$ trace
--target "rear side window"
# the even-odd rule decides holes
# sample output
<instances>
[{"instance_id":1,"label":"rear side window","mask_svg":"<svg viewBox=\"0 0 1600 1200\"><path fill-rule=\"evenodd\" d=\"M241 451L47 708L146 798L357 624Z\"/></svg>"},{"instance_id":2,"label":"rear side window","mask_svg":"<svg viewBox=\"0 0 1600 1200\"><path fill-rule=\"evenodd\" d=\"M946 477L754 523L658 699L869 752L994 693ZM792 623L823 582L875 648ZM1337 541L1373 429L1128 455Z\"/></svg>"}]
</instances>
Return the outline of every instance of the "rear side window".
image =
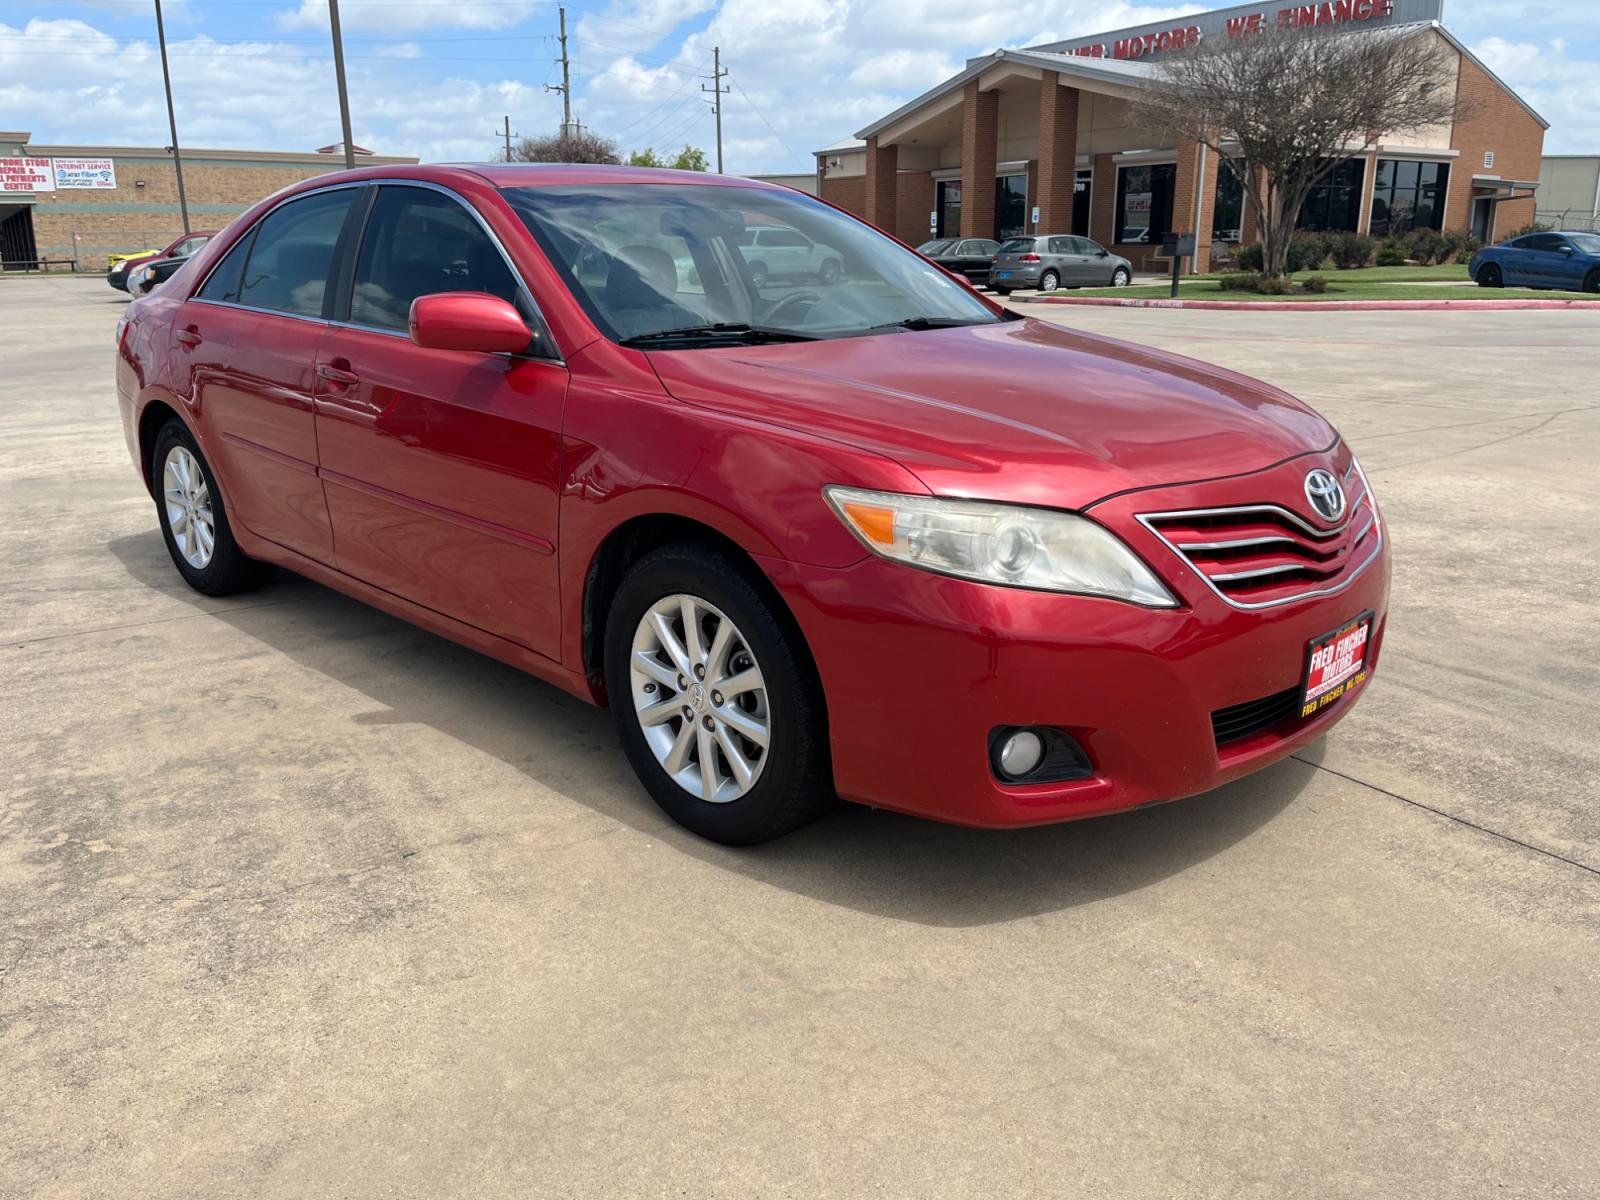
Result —
<instances>
[{"instance_id":1,"label":"rear side window","mask_svg":"<svg viewBox=\"0 0 1600 1200\"><path fill-rule=\"evenodd\" d=\"M348 188L293 200L272 211L258 226L239 292L239 304L308 317L322 316L337 243L357 190Z\"/></svg>"},{"instance_id":2,"label":"rear side window","mask_svg":"<svg viewBox=\"0 0 1600 1200\"><path fill-rule=\"evenodd\" d=\"M198 299L227 303L237 303L246 260L255 231L249 230L235 243L210 275L197 295Z\"/></svg>"},{"instance_id":3,"label":"rear side window","mask_svg":"<svg viewBox=\"0 0 1600 1200\"><path fill-rule=\"evenodd\" d=\"M998 253L1005 254L1015 254L1032 252L1034 244L1034 238L1015 238L1007 240L999 246Z\"/></svg>"},{"instance_id":4,"label":"rear side window","mask_svg":"<svg viewBox=\"0 0 1600 1200\"><path fill-rule=\"evenodd\" d=\"M427 189L399 186L382 187L367 222L354 278L350 318L353 323L400 331L408 327L411 304L417 297L444 292L484 292L518 305L519 284L497 247L471 214L455 199Z\"/></svg>"},{"instance_id":5,"label":"rear side window","mask_svg":"<svg viewBox=\"0 0 1600 1200\"><path fill-rule=\"evenodd\" d=\"M797 232L791 230L771 229L762 231L758 239L758 244L764 246L787 248L799 248L811 246L810 241Z\"/></svg>"}]
</instances>

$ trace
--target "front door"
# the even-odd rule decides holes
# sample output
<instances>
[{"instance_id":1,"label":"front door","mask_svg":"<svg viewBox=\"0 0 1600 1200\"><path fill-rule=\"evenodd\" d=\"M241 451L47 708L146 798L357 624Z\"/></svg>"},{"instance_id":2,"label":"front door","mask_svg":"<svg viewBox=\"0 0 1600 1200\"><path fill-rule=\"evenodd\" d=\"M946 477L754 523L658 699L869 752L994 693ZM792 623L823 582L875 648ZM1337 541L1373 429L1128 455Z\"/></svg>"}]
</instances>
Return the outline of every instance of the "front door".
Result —
<instances>
[{"instance_id":1,"label":"front door","mask_svg":"<svg viewBox=\"0 0 1600 1200\"><path fill-rule=\"evenodd\" d=\"M349 187L301 197L276 208L230 250L195 296L185 303L174 325L173 355L179 360L206 452L218 464L218 477L228 481L226 500L231 516L252 533L321 562L333 563L333 541L322 486L317 477L317 442L313 410L315 360L329 330L324 314L340 245L360 188Z\"/></svg>"},{"instance_id":2,"label":"front door","mask_svg":"<svg viewBox=\"0 0 1600 1200\"><path fill-rule=\"evenodd\" d=\"M1027 174L997 176L995 196L995 236L1001 241L1025 235L1027 219Z\"/></svg>"},{"instance_id":3,"label":"front door","mask_svg":"<svg viewBox=\"0 0 1600 1200\"><path fill-rule=\"evenodd\" d=\"M1475 198L1472 203L1471 224L1471 232L1479 241L1487 244L1491 240L1493 201L1487 198Z\"/></svg>"},{"instance_id":4,"label":"front door","mask_svg":"<svg viewBox=\"0 0 1600 1200\"><path fill-rule=\"evenodd\" d=\"M557 658L560 618L556 551L560 434L569 373L559 362L530 357L422 349L406 333L412 299L435 292L474 291L503 296L537 324L537 313L508 263L471 211L452 195L431 189L387 184L378 190L357 255L346 326L335 327L318 356L317 428L323 476L340 570L426 607Z\"/></svg>"}]
</instances>

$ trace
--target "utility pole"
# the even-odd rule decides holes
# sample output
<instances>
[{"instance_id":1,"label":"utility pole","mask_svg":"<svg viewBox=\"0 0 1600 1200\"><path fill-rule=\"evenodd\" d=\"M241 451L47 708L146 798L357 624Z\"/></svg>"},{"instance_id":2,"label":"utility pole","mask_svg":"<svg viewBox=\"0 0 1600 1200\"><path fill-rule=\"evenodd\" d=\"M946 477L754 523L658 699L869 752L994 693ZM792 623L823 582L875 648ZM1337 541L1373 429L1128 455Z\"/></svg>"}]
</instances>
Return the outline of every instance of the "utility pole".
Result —
<instances>
[{"instance_id":1,"label":"utility pole","mask_svg":"<svg viewBox=\"0 0 1600 1200\"><path fill-rule=\"evenodd\" d=\"M155 0L155 13L156 17L171 140L170 148L174 161L178 194L183 230L187 236L191 231L179 142L176 125L161 4L161 0Z\"/></svg>"},{"instance_id":2,"label":"utility pole","mask_svg":"<svg viewBox=\"0 0 1600 1200\"><path fill-rule=\"evenodd\" d=\"M722 104L722 96L732 90L722 86L721 81L729 73L720 66L720 47L714 47L714 62L713 83L711 87L701 85L702 92L709 92L714 94L713 104L716 120L716 157L718 174L723 174Z\"/></svg>"},{"instance_id":3,"label":"utility pole","mask_svg":"<svg viewBox=\"0 0 1600 1200\"><path fill-rule=\"evenodd\" d=\"M329 0L332 41L341 119L345 166L348 170L355 166L354 151L346 79L338 4L338 0Z\"/></svg>"},{"instance_id":4,"label":"utility pole","mask_svg":"<svg viewBox=\"0 0 1600 1200\"><path fill-rule=\"evenodd\" d=\"M562 81L560 85L544 85L546 91L553 91L561 93L563 98L563 117L561 131L563 137L570 135L572 124L570 89L570 69L567 42L565 7L558 7L559 23L559 40L561 51Z\"/></svg>"},{"instance_id":5,"label":"utility pole","mask_svg":"<svg viewBox=\"0 0 1600 1200\"><path fill-rule=\"evenodd\" d=\"M505 147L505 162L510 163L512 160L512 138L522 136L519 134L513 134L510 129L509 115L504 116L504 130L503 134Z\"/></svg>"}]
</instances>

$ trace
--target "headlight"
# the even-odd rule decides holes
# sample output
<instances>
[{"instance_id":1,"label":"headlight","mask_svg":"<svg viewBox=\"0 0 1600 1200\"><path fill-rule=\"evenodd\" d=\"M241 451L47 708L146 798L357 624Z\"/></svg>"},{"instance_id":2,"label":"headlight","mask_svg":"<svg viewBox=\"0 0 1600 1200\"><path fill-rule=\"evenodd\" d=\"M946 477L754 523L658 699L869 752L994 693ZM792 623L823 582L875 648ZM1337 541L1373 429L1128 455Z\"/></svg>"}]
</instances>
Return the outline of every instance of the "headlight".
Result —
<instances>
[{"instance_id":1,"label":"headlight","mask_svg":"<svg viewBox=\"0 0 1600 1200\"><path fill-rule=\"evenodd\" d=\"M867 491L835 486L824 489L828 502L868 549L881 556L943 574L1017 588L1108 597L1150 607L1174 607L1178 601L1146 565L1116 537L1094 521L1069 513L984 502Z\"/></svg>"}]
</instances>

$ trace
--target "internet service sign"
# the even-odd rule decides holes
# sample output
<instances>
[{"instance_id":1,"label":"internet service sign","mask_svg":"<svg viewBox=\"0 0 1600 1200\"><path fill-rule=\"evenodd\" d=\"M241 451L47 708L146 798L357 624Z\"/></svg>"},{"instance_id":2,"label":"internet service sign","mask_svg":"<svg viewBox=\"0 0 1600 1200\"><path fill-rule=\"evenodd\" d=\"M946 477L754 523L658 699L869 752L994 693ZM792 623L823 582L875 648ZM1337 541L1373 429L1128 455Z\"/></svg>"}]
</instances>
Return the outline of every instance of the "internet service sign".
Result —
<instances>
[{"instance_id":1,"label":"internet service sign","mask_svg":"<svg viewBox=\"0 0 1600 1200\"><path fill-rule=\"evenodd\" d=\"M114 189L116 184L113 160L106 158L54 158L52 162L55 186L59 189Z\"/></svg>"}]
</instances>

